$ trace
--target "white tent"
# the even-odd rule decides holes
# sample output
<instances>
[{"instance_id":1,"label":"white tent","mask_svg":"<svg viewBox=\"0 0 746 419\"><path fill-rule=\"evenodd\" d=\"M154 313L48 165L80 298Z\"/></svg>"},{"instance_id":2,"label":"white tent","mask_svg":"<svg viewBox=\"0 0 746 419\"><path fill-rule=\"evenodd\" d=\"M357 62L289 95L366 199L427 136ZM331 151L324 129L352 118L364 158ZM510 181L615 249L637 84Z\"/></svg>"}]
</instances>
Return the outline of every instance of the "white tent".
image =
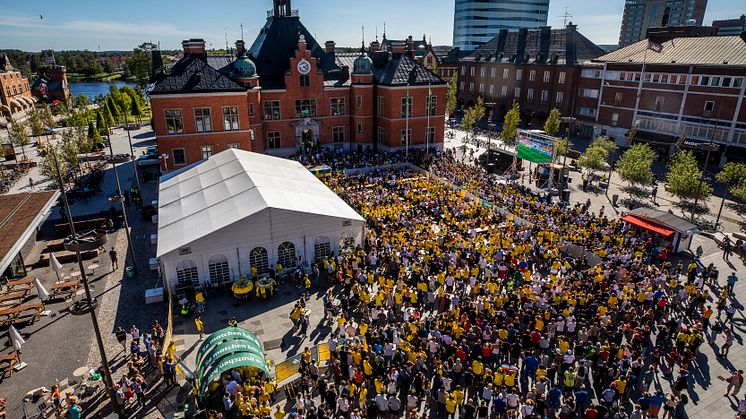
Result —
<instances>
[{"instance_id":1,"label":"white tent","mask_svg":"<svg viewBox=\"0 0 746 419\"><path fill-rule=\"evenodd\" d=\"M161 181L159 194L157 254L167 286L183 288L201 285L225 283L251 271L252 265L261 274L281 263L284 269L298 266L305 267L331 252L338 253L342 244L360 244L363 237L364 219L298 162L230 148Z\"/></svg>"}]
</instances>

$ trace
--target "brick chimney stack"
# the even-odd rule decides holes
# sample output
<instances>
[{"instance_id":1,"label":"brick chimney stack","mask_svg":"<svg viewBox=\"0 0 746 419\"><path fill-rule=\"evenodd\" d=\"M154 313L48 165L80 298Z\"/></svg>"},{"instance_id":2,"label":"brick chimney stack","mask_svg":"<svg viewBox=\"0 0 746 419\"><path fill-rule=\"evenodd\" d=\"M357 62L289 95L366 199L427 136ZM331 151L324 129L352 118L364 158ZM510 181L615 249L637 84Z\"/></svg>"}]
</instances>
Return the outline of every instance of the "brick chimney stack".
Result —
<instances>
[{"instance_id":1,"label":"brick chimney stack","mask_svg":"<svg viewBox=\"0 0 746 419\"><path fill-rule=\"evenodd\" d=\"M206 54L206 50L205 43L204 39L197 39L193 38L191 39L182 41L183 50L185 55L194 54Z\"/></svg>"},{"instance_id":2,"label":"brick chimney stack","mask_svg":"<svg viewBox=\"0 0 746 419\"><path fill-rule=\"evenodd\" d=\"M336 45L334 41L326 41L325 44L325 50L327 54L335 54L336 46Z\"/></svg>"}]
</instances>

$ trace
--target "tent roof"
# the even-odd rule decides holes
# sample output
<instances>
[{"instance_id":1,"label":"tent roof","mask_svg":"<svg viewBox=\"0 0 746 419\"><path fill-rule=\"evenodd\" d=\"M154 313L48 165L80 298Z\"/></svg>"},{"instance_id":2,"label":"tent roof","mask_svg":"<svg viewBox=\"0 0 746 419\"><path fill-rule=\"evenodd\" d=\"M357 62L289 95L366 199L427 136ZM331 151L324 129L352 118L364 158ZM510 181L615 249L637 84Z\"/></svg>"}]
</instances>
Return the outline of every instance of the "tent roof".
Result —
<instances>
[{"instance_id":1,"label":"tent roof","mask_svg":"<svg viewBox=\"0 0 746 419\"><path fill-rule=\"evenodd\" d=\"M229 149L217 154L187 170L162 182L159 190L158 235L157 257L161 256L191 243L212 233L267 209L275 209L352 220L364 221L362 217L304 167L295 161L234 149Z\"/></svg>"}]
</instances>

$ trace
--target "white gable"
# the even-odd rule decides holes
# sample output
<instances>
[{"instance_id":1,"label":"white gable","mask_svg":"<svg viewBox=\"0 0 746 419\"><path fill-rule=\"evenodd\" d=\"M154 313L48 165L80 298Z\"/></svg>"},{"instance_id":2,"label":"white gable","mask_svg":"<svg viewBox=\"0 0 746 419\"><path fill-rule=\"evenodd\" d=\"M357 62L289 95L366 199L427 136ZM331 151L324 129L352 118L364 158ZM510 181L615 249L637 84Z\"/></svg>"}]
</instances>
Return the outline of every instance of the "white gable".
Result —
<instances>
[{"instance_id":1,"label":"white gable","mask_svg":"<svg viewBox=\"0 0 746 419\"><path fill-rule=\"evenodd\" d=\"M157 257L192 243L196 240L266 209L273 208L294 212L320 215L342 219L363 221L362 217L303 166L295 161L234 149L229 149L215 155L195 166L162 182L159 189L158 234Z\"/></svg>"}]
</instances>

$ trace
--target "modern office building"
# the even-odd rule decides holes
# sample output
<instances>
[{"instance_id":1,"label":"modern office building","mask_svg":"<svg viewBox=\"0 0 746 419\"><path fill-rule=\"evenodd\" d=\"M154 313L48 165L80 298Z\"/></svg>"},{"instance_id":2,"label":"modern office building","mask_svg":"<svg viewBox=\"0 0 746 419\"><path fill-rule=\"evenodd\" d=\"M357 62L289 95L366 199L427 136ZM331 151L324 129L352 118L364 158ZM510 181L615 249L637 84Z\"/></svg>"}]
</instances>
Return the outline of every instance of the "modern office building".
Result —
<instances>
[{"instance_id":1,"label":"modern office building","mask_svg":"<svg viewBox=\"0 0 746 419\"><path fill-rule=\"evenodd\" d=\"M495 37L501 29L516 30L522 28L527 28L531 29L546 26L548 17L549 0L525 0L521 1L503 0L455 0L453 47L459 47L463 51L472 51Z\"/></svg>"},{"instance_id":2,"label":"modern office building","mask_svg":"<svg viewBox=\"0 0 746 419\"><path fill-rule=\"evenodd\" d=\"M620 48L637 42L645 38L648 29L655 27L682 26L692 25L697 26L702 26L707 0L626 0L620 33L619 44Z\"/></svg>"},{"instance_id":3,"label":"modern office building","mask_svg":"<svg viewBox=\"0 0 746 419\"><path fill-rule=\"evenodd\" d=\"M712 26L718 28L717 34L721 36L732 36L734 35L739 36L746 26L746 14L742 14L739 19L735 19L715 20L712 22Z\"/></svg>"}]
</instances>

